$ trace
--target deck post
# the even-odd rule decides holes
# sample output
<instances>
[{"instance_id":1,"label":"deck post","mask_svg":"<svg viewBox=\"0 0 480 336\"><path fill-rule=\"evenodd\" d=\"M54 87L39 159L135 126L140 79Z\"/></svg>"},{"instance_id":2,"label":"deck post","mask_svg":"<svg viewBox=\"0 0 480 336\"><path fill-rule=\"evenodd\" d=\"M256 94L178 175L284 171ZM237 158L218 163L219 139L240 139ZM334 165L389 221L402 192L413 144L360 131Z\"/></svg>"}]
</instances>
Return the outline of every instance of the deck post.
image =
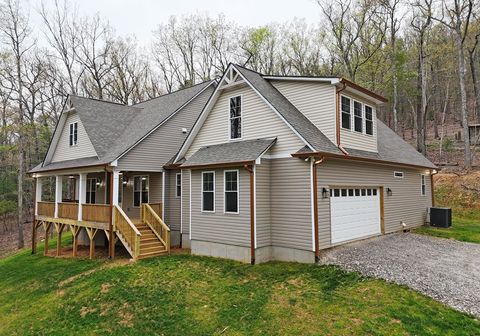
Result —
<instances>
[{"instance_id":1,"label":"deck post","mask_svg":"<svg viewBox=\"0 0 480 336\"><path fill-rule=\"evenodd\" d=\"M33 202L33 206L32 227L32 236L31 245L32 253L33 255L36 251L36 217L38 213L37 205L38 199L38 189L39 178L34 177L33 182L33 190L32 194Z\"/></svg>"},{"instance_id":2,"label":"deck post","mask_svg":"<svg viewBox=\"0 0 480 336\"><path fill-rule=\"evenodd\" d=\"M82 221L83 215L82 211L83 211L82 205L86 202L86 196L87 178L87 174L85 173L80 173L78 189L78 200L79 198L78 207L78 221Z\"/></svg>"},{"instance_id":3,"label":"deck post","mask_svg":"<svg viewBox=\"0 0 480 336\"><path fill-rule=\"evenodd\" d=\"M72 233L73 239L73 246L72 253L73 257L76 257L78 248L78 236L81 229L81 227L80 227L72 225L70 227Z\"/></svg>"},{"instance_id":4,"label":"deck post","mask_svg":"<svg viewBox=\"0 0 480 336\"><path fill-rule=\"evenodd\" d=\"M44 248L44 255L47 255L48 253L48 243L49 237L48 237L50 226L51 228L51 223L49 222L44 222L45 237Z\"/></svg>"},{"instance_id":5,"label":"deck post","mask_svg":"<svg viewBox=\"0 0 480 336\"><path fill-rule=\"evenodd\" d=\"M57 232L57 257L61 255L61 243L62 235L65 224L59 223L55 223L55 227Z\"/></svg>"},{"instance_id":6,"label":"deck post","mask_svg":"<svg viewBox=\"0 0 480 336\"><path fill-rule=\"evenodd\" d=\"M58 213L59 203L61 203L62 199L62 186L63 178L61 175L57 175L56 177L55 175L56 180L55 203L54 218L58 218Z\"/></svg>"}]
</instances>

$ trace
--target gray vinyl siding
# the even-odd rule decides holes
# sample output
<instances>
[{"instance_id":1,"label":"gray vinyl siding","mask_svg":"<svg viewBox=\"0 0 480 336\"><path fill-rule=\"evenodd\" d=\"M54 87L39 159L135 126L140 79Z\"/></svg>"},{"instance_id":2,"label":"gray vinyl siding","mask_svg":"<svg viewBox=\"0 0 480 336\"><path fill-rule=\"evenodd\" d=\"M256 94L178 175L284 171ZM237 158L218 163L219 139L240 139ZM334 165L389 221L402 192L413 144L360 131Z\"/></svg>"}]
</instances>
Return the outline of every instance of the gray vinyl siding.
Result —
<instances>
[{"instance_id":1,"label":"gray vinyl siding","mask_svg":"<svg viewBox=\"0 0 480 336\"><path fill-rule=\"evenodd\" d=\"M182 209L181 228L181 232L184 234L189 234L190 228L190 170L182 170L182 201L181 205Z\"/></svg>"},{"instance_id":2,"label":"gray vinyl siding","mask_svg":"<svg viewBox=\"0 0 480 336\"><path fill-rule=\"evenodd\" d=\"M127 184L123 186L123 191L122 208L129 218L134 219L140 219L140 207L133 207L133 194L134 190L133 187L134 179L133 181L134 176L139 175L149 175L149 203L162 203L162 173L140 172L130 172L125 174L128 180Z\"/></svg>"},{"instance_id":3,"label":"gray vinyl siding","mask_svg":"<svg viewBox=\"0 0 480 336\"><path fill-rule=\"evenodd\" d=\"M272 80L271 83L301 112L316 126L333 142L336 143L336 97L335 86L328 83L317 82L313 81L300 81Z\"/></svg>"},{"instance_id":4,"label":"gray vinyl siding","mask_svg":"<svg viewBox=\"0 0 480 336\"><path fill-rule=\"evenodd\" d=\"M258 248L271 245L271 207L270 200L271 194L270 190L271 186L270 176L271 160L262 159L260 164L255 166L255 179L256 201L256 247Z\"/></svg>"},{"instance_id":5,"label":"gray vinyl siding","mask_svg":"<svg viewBox=\"0 0 480 336\"><path fill-rule=\"evenodd\" d=\"M59 138L51 161L54 162L97 156L96 152L77 113L75 112L70 112L67 117ZM74 122L78 123L77 137L78 141L77 145L70 147L69 142L69 125Z\"/></svg>"},{"instance_id":6,"label":"gray vinyl siding","mask_svg":"<svg viewBox=\"0 0 480 336\"><path fill-rule=\"evenodd\" d=\"M318 187L319 231L319 244L321 249L331 247L330 226L330 198L322 199L321 191L323 187L328 188L334 186L371 186L378 187L383 186L385 190L384 203L385 225L385 233L390 233L403 229L401 223L403 222L410 228L422 225L425 221L427 208L431 206L431 191L430 176L426 174L426 196L421 196L421 174L426 172L426 170L346 161L329 159L317 167ZM404 178L400 179L393 176L394 171L404 171ZM386 196L386 188L391 188L393 196Z\"/></svg>"},{"instance_id":7,"label":"gray vinyl siding","mask_svg":"<svg viewBox=\"0 0 480 336\"><path fill-rule=\"evenodd\" d=\"M186 106L178 112L123 156L118 160L118 169L127 170L160 171L162 167L177 153L212 92L213 88L211 86L203 92ZM187 133L182 133L182 128L187 128Z\"/></svg>"},{"instance_id":8,"label":"gray vinyl siding","mask_svg":"<svg viewBox=\"0 0 480 336\"><path fill-rule=\"evenodd\" d=\"M295 152L306 145L279 116L248 86L245 86L240 88L229 90L220 94L199 132L196 136L187 152L186 157L188 158L200 148L204 146L229 142L229 98L240 95L242 96L242 140L249 140L261 138L277 137L277 142L272 149L272 154L286 153L289 154Z\"/></svg>"},{"instance_id":9,"label":"gray vinyl siding","mask_svg":"<svg viewBox=\"0 0 480 336\"><path fill-rule=\"evenodd\" d=\"M279 159L271 160L271 237L273 246L286 247L312 251L312 223L310 163L296 158Z\"/></svg>"},{"instance_id":10,"label":"gray vinyl siding","mask_svg":"<svg viewBox=\"0 0 480 336\"><path fill-rule=\"evenodd\" d=\"M166 178L165 182L166 186L165 195L165 223L172 229L170 230L179 231L180 229L180 220L181 216L180 214L181 198L176 196L176 174L181 172L179 170L166 170Z\"/></svg>"},{"instance_id":11,"label":"gray vinyl siding","mask_svg":"<svg viewBox=\"0 0 480 336\"><path fill-rule=\"evenodd\" d=\"M249 174L243 167L233 168L239 170L239 214L224 214L224 169L218 169L192 170L192 217L191 240L205 241L246 247L250 247L250 227ZM202 176L201 175L202 171L215 171L215 213L205 213L201 211L202 188L201 187Z\"/></svg>"},{"instance_id":12,"label":"gray vinyl siding","mask_svg":"<svg viewBox=\"0 0 480 336\"><path fill-rule=\"evenodd\" d=\"M377 152L377 120L376 116L377 108L375 104L369 101L362 97L360 97L351 93L345 93L341 95L343 95L351 99L352 99L351 120L351 130L340 128L340 142L343 147L356 149L368 151ZM355 100L368 105L373 108L373 135L368 135L364 133L360 133L353 130L354 125L353 120L353 100ZM362 126L365 127L365 121Z\"/></svg>"}]
</instances>

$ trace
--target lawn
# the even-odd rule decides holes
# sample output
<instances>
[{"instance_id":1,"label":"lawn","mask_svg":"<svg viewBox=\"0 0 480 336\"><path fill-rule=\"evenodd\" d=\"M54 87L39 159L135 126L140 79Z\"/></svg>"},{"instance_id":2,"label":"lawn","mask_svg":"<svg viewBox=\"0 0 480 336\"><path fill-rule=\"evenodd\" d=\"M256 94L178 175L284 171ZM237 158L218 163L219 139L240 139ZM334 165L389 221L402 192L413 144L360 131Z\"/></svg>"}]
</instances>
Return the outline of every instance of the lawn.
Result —
<instances>
[{"instance_id":1,"label":"lawn","mask_svg":"<svg viewBox=\"0 0 480 336\"><path fill-rule=\"evenodd\" d=\"M460 212L453 211L452 227L448 228L436 228L428 226L421 227L415 230L416 233L425 234L444 238L455 239L461 241L476 243L480 243L480 211L476 211Z\"/></svg>"},{"instance_id":2,"label":"lawn","mask_svg":"<svg viewBox=\"0 0 480 336\"><path fill-rule=\"evenodd\" d=\"M125 335L312 335L324 334L333 335L363 334L396 335L467 335L480 334L480 322L472 317L449 308L412 290L378 280L366 279L355 273L347 273L332 267L277 262L252 266L224 260L191 256L187 254L156 258L133 263L120 259L115 261L54 258L32 255L27 250L0 260L0 335L61 335L70 334L87 335L111 333Z\"/></svg>"}]
</instances>

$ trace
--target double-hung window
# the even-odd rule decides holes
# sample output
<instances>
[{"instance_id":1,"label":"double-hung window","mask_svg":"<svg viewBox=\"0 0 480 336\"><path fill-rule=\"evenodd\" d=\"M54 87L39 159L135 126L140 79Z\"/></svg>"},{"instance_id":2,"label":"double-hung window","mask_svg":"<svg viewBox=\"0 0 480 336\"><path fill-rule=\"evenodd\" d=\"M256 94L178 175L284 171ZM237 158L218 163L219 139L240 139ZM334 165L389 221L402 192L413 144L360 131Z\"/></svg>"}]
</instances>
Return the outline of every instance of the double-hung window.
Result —
<instances>
[{"instance_id":1,"label":"double-hung window","mask_svg":"<svg viewBox=\"0 0 480 336\"><path fill-rule=\"evenodd\" d=\"M96 202L96 197L97 179L95 178L89 178L87 179L86 194L86 203L89 204L95 204Z\"/></svg>"},{"instance_id":2,"label":"double-hung window","mask_svg":"<svg viewBox=\"0 0 480 336\"><path fill-rule=\"evenodd\" d=\"M76 146L78 143L78 122L74 122L69 125L69 145L72 146Z\"/></svg>"},{"instance_id":3,"label":"double-hung window","mask_svg":"<svg viewBox=\"0 0 480 336\"><path fill-rule=\"evenodd\" d=\"M215 172L202 172L202 212L215 212Z\"/></svg>"},{"instance_id":4,"label":"double-hung window","mask_svg":"<svg viewBox=\"0 0 480 336\"><path fill-rule=\"evenodd\" d=\"M181 197L181 175L182 174L178 173L176 175L176 198Z\"/></svg>"},{"instance_id":5,"label":"double-hung window","mask_svg":"<svg viewBox=\"0 0 480 336\"><path fill-rule=\"evenodd\" d=\"M358 102L359 101L354 101L354 131L362 133L363 131L363 118L362 103Z\"/></svg>"},{"instance_id":6,"label":"double-hung window","mask_svg":"<svg viewBox=\"0 0 480 336\"><path fill-rule=\"evenodd\" d=\"M230 133L230 139L240 139L242 136L242 113L241 100L241 96L231 97L230 100L229 113L230 119L229 123Z\"/></svg>"},{"instance_id":7,"label":"double-hung window","mask_svg":"<svg viewBox=\"0 0 480 336\"><path fill-rule=\"evenodd\" d=\"M225 213L238 213L239 207L238 203L239 203L238 177L238 170L233 170L229 171L224 171L224 184L225 188L224 191Z\"/></svg>"},{"instance_id":8,"label":"double-hung window","mask_svg":"<svg viewBox=\"0 0 480 336\"><path fill-rule=\"evenodd\" d=\"M341 122L342 128L347 129L351 129L351 99L343 96L341 98Z\"/></svg>"},{"instance_id":9,"label":"double-hung window","mask_svg":"<svg viewBox=\"0 0 480 336\"><path fill-rule=\"evenodd\" d=\"M143 203L148 203L149 201L149 177L145 175L143 176L135 176L134 179L134 200L133 205L134 207L138 207Z\"/></svg>"},{"instance_id":10,"label":"double-hung window","mask_svg":"<svg viewBox=\"0 0 480 336\"><path fill-rule=\"evenodd\" d=\"M369 135L373 135L373 110L371 106L365 105L365 133Z\"/></svg>"},{"instance_id":11,"label":"double-hung window","mask_svg":"<svg viewBox=\"0 0 480 336\"><path fill-rule=\"evenodd\" d=\"M426 195L426 176L422 174L421 177L421 195L424 196Z\"/></svg>"}]
</instances>

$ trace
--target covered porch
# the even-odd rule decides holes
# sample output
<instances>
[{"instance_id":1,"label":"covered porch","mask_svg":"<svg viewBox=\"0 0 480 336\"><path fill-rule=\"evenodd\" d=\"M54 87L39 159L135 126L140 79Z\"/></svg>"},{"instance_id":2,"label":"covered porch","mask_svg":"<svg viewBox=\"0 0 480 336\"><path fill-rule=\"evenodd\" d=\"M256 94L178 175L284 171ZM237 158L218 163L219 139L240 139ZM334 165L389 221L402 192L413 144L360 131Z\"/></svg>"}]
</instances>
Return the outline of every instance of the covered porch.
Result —
<instances>
[{"instance_id":1,"label":"covered porch","mask_svg":"<svg viewBox=\"0 0 480 336\"><path fill-rule=\"evenodd\" d=\"M54 231L57 236L57 255L61 254L61 240L63 232L71 230L73 243L72 254L77 255L78 245L89 245L90 249L89 257L94 258L95 246L108 246L110 259L114 257L116 244L122 244L134 259L168 253L170 249L170 230L163 220L163 208L164 172L151 173L119 171L106 166L78 169L73 169L51 172L34 173L35 204L32 244L32 253L36 253L37 245L36 232L42 226L46 234L44 252L48 254L48 240L49 232Z\"/></svg>"}]
</instances>

